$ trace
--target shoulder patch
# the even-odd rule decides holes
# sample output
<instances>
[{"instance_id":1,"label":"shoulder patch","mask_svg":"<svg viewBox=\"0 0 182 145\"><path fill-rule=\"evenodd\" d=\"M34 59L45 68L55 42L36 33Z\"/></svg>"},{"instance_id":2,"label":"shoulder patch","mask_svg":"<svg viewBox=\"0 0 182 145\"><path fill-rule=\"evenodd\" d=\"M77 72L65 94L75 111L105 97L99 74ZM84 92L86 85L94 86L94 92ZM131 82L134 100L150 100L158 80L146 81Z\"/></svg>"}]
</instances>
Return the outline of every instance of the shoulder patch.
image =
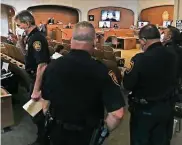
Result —
<instances>
[{"instance_id":1,"label":"shoulder patch","mask_svg":"<svg viewBox=\"0 0 182 145\"><path fill-rule=\"evenodd\" d=\"M111 78L114 83L118 86L120 86L116 77L116 76L112 70L110 70L108 74Z\"/></svg>"},{"instance_id":2,"label":"shoulder patch","mask_svg":"<svg viewBox=\"0 0 182 145\"><path fill-rule=\"evenodd\" d=\"M126 70L126 72L127 74L131 72L133 68L134 64L133 60L132 62L131 60L129 66Z\"/></svg>"},{"instance_id":3,"label":"shoulder patch","mask_svg":"<svg viewBox=\"0 0 182 145\"><path fill-rule=\"evenodd\" d=\"M40 51L41 49L41 42L40 41L36 41L33 43L33 47L36 51Z\"/></svg>"}]
</instances>

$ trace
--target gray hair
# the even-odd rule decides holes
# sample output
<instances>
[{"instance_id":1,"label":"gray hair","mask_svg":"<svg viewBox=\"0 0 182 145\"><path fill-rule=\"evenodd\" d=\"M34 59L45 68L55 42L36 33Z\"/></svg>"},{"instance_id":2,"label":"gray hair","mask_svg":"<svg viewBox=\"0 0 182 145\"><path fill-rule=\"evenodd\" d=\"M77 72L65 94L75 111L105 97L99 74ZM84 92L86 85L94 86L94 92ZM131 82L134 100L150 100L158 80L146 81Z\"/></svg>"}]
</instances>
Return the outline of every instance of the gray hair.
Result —
<instances>
[{"instance_id":1,"label":"gray hair","mask_svg":"<svg viewBox=\"0 0 182 145\"><path fill-rule=\"evenodd\" d=\"M93 42L95 39L95 30L92 24L86 21L82 21L82 22L77 23L74 28L73 35L73 39L78 41Z\"/></svg>"},{"instance_id":2,"label":"gray hair","mask_svg":"<svg viewBox=\"0 0 182 145\"><path fill-rule=\"evenodd\" d=\"M14 17L15 22L17 20L18 20L22 23L29 23L31 25L35 25L35 20L32 14L27 10L24 10L20 12Z\"/></svg>"}]
</instances>

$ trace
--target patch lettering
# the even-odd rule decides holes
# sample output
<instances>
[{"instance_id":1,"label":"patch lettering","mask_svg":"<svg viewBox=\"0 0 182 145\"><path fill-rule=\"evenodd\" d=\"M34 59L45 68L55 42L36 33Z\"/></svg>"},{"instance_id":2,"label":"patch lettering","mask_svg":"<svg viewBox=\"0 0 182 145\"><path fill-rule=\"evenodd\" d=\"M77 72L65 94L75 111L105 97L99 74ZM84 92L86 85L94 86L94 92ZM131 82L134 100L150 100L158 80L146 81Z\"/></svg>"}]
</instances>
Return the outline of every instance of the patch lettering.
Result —
<instances>
[{"instance_id":1,"label":"patch lettering","mask_svg":"<svg viewBox=\"0 0 182 145\"><path fill-rule=\"evenodd\" d=\"M28 44L26 44L25 50L28 50Z\"/></svg>"},{"instance_id":2,"label":"patch lettering","mask_svg":"<svg viewBox=\"0 0 182 145\"><path fill-rule=\"evenodd\" d=\"M40 41L36 41L33 43L33 47L36 51L40 51L41 49L41 42Z\"/></svg>"},{"instance_id":3,"label":"patch lettering","mask_svg":"<svg viewBox=\"0 0 182 145\"><path fill-rule=\"evenodd\" d=\"M109 73L108 73L112 80L116 85L121 86L119 84L116 76L112 70L110 70Z\"/></svg>"},{"instance_id":4,"label":"patch lettering","mask_svg":"<svg viewBox=\"0 0 182 145\"><path fill-rule=\"evenodd\" d=\"M128 68L127 67L126 72L127 74L131 72L133 68L134 64L134 63L135 62L131 61Z\"/></svg>"}]
</instances>

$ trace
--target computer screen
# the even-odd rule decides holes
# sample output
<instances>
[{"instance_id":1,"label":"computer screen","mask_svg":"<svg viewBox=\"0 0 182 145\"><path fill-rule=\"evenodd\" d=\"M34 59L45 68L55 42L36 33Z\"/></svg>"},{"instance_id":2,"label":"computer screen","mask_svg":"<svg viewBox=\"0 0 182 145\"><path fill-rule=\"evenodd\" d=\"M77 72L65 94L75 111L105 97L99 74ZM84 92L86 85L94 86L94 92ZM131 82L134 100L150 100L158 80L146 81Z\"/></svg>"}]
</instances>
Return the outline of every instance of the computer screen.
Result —
<instances>
[{"instance_id":1,"label":"computer screen","mask_svg":"<svg viewBox=\"0 0 182 145\"><path fill-rule=\"evenodd\" d=\"M144 27L144 26L149 24L149 22L140 21L139 23L138 21L138 28L140 28Z\"/></svg>"},{"instance_id":2,"label":"computer screen","mask_svg":"<svg viewBox=\"0 0 182 145\"><path fill-rule=\"evenodd\" d=\"M108 10L102 10L101 13L101 20L104 21L109 21L116 22L120 21L120 11Z\"/></svg>"},{"instance_id":3,"label":"computer screen","mask_svg":"<svg viewBox=\"0 0 182 145\"><path fill-rule=\"evenodd\" d=\"M110 28L111 26L111 22L109 21L99 21L99 28Z\"/></svg>"}]
</instances>

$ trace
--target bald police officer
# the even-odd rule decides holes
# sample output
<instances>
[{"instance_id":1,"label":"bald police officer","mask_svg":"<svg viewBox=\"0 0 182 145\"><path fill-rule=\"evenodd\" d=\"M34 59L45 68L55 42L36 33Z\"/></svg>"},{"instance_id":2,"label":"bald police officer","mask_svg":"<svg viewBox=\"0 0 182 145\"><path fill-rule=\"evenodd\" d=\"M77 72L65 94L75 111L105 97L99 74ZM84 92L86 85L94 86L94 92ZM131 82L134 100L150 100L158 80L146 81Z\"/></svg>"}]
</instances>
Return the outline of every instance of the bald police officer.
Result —
<instances>
[{"instance_id":1,"label":"bald police officer","mask_svg":"<svg viewBox=\"0 0 182 145\"><path fill-rule=\"evenodd\" d=\"M26 10L23 10L16 15L15 18L16 25L21 29L24 29L27 36L26 35L25 62L25 69L32 79L32 83L31 85L30 92L31 98L35 100L39 100L41 97L41 92L42 76L45 69L50 60L50 58L47 41L45 37L38 29L35 24L35 22L34 18L30 12ZM42 113L41 113L37 115L39 116L33 118L33 120L36 124L38 129L38 135L37 139L35 143L32 144L36 145L39 145L44 139L42 138L42 134L44 126L44 117Z\"/></svg>"},{"instance_id":2,"label":"bald police officer","mask_svg":"<svg viewBox=\"0 0 182 145\"><path fill-rule=\"evenodd\" d=\"M92 24L86 21L77 23L73 31L73 36L71 42L71 52L65 56L57 59L47 67L43 77L42 91L43 99L50 100L51 104L50 108L53 110L55 121L54 127L52 127L50 137L53 145L88 145L94 132L94 130L99 124L100 120L104 120L104 107L108 111L107 116L105 120L106 125L110 131L116 128L120 121L123 116L124 111L123 108L125 104L123 97L120 91L120 87L118 83L115 75L112 71L108 71L107 67L100 62L95 60L91 56L94 50L96 41L96 37L95 30Z\"/></svg>"},{"instance_id":3,"label":"bald police officer","mask_svg":"<svg viewBox=\"0 0 182 145\"><path fill-rule=\"evenodd\" d=\"M130 111L131 115L130 122L130 139L131 145L166 145L168 140L167 129L168 122L170 118L170 114L172 110L170 106L170 99L174 91L174 85L177 72L176 70L177 66L177 60L175 54L170 52L164 47L160 41L160 34L158 30L155 25L145 25L140 31L139 34L139 40L142 46L144 52L135 55L131 60L130 65L131 67L127 69L124 75L124 79L123 84L126 89L132 91L132 95L130 95Z\"/></svg>"}]
</instances>

